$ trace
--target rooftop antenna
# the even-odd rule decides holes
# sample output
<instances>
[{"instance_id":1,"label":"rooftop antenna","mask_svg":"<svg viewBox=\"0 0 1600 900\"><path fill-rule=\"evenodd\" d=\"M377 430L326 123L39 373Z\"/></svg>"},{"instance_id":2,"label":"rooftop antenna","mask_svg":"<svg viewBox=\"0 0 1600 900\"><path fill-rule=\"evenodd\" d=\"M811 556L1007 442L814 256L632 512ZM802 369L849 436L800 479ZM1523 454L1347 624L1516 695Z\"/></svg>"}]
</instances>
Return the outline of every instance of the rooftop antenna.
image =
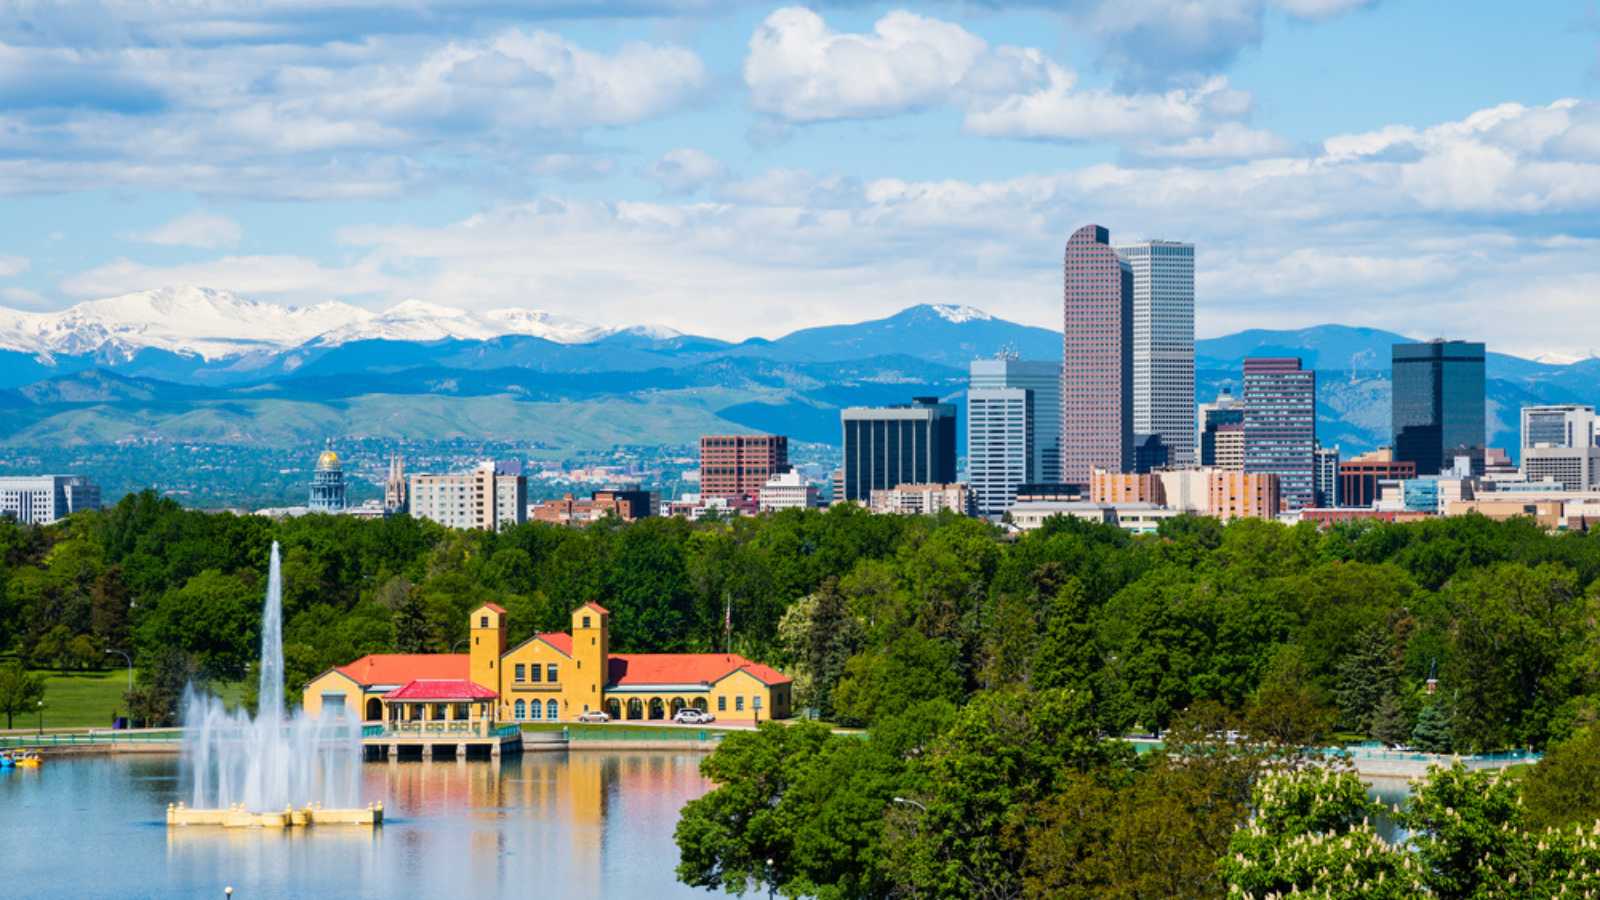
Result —
<instances>
[{"instance_id":1,"label":"rooftop antenna","mask_svg":"<svg viewBox=\"0 0 1600 900\"><path fill-rule=\"evenodd\" d=\"M1014 343L1008 341L998 350L995 356L996 360L1009 361L1016 361L1020 358L1020 354L1017 349Z\"/></svg>"}]
</instances>

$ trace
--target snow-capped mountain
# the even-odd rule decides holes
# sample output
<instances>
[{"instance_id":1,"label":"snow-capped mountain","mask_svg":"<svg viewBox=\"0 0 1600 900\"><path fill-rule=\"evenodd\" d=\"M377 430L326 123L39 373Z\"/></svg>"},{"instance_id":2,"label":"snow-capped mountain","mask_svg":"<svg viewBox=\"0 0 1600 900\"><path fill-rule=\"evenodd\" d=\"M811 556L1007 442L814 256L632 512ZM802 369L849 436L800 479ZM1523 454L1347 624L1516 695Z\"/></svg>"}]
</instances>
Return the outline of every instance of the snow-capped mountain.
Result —
<instances>
[{"instance_id":1,"label":"snow-capped mountain","mask_svg":"<svg viewBox=\"0 0 1600 900\"><path fill-rule=\"evenodd\" d=\"M249 300L225 291L199 287L180 287L143 291L101 300L87 301L56 313L33 313L0 308L0 348L43 354L96 354L126 358L141 349L150 348L198 355L210 360L258 350L297 346L333 328L345 327L372 317L370 312L335 300L306 307L283 306Z\"/></svg>"},{"instance_id":2,"label":"snow-capped mountain","mask_svg":"<svg viewBox=\"0 0 1600 900\"><path fill-rule=\"evenodd\" d=\"M0 348L44 356L88 354L125 360L141 349L157 349L215 360L258 351L285 350L309 344L326 347L368 339L423 342L443 339L484 340L505 335L530 335L561 343L583 343L599 339L611 331L539 310L501 309L478 313L412 299L378 313L335 300L299 308L246 299L229 292L201 287L177 287L143 291L79 304L57 313L36 313L0 308Z\"/></svg>"},{"instance_id":3,"label":"snow-capped mountain","mask_svg":"<svg viewBox=\"0 0 1600 900\"><path fill-rule=\"evenodd\" d=\"M991 321L993 316L982 310L971 306L936 304L930 307L939 317L953 324L962 324L973 321Z\"/></svg>"}]
</instances>

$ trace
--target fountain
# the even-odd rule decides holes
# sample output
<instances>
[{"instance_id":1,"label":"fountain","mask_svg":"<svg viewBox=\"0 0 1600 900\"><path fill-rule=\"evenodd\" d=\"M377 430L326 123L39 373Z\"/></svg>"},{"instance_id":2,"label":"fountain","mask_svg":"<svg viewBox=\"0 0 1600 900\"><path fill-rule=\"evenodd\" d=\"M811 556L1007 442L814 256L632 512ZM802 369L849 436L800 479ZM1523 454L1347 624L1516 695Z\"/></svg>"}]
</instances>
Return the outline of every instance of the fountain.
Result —
<instances>
[{"instance_id":1,"label":"fountain","mask_svg":"<svg viewBox=\"0 0 1600 900\"><path fill-rule=\"evenodd\" d=\"M288 713L284 697L280 552L277 542L272 543L268 587L263 610L258 705L254 719L243 709L229 711L219 698L189 690L183 699L181 772L192 799L189 804L168 805L167 824L282 827L321 824L381 824L382 804L361 807L359 795L361 762L360 725L340 711L311 719L300 710Z\"/></svg>"}]
</instances>

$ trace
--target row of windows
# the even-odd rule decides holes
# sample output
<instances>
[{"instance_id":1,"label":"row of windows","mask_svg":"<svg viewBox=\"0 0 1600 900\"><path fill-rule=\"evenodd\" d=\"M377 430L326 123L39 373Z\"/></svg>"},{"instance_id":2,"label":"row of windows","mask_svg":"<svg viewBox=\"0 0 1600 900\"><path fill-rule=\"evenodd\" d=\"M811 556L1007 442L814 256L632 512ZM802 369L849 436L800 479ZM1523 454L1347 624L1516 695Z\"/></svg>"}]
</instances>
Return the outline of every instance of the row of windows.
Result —
<instances>
[{"instance_id":1,"label":"row of windows","mask_svg":"<svg viewBox=\"0 0 1600 900\"><path fill-rule=\"evenodd\" d=\"M559 719L559 708L558 703L555 699L551 699L546 703L542 704L537 700L529 702L518 698L513 705L514 719L519 720L539 720L544 719L555 720Z\"/></svg>"},{"instance_id":2,"label":"row of windows","mask_svg":"<svg viewBox=\"0 0 1600 900\"><path fill-rule=\"evenodd\" d=\"M521 682L530 681L536 683L541 682L541 670L539 664L526 665L519 663L514 665L514 682ZM558 664L550 663L545 666L546 680L551 683L558 682ZM531 678L524 677L531 674ZM526 671L531 668L531 672Z\"/></svg>"}]
</instances>

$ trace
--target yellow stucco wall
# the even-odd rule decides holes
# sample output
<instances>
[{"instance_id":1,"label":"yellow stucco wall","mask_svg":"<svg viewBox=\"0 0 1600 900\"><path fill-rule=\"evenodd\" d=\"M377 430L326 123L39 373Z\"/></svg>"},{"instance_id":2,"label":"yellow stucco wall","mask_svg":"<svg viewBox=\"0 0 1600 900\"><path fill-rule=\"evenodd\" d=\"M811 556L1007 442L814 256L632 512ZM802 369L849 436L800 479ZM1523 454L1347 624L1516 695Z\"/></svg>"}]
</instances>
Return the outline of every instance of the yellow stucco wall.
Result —
<instances>
[{"instance_id":1,"label":"yellow stucco wall","mask_svg":"<svg viewBox=\"0 0 1600 900\"><path fill-rule=\"evenodd\" d=\"M502 721L516 721L515 703L519 698L528 704L538 701L541 705L541 714L537 719L527 713L521 721L548 721L548 700L555 699L558 703L558 722L574 719L583 709L581 701L575 706L573 702L578 692L572 681L574 670L573 661L549 644L536 638L509 651L503 659L499 714ZM553 684L549 679L549 668L553 664L556 668L557 679ZM522 681L516 678L518 665L524 667ZM539 670L539 681L531 679L534 666Z\"/></svg>"},{"instance_id":2,"label":"yellow stucco wall","mask_svg":"<svg viewBox=\"0 0 1600 900\"><path fill-rule=\"evenodd\" d=\"M366 720L366 708L369 700L381 697L380 693L364 693L355 681L337 670L331 670L310 681L304 689L302 706L307 715L316 717L323 713L324 695L342 695L345 699L345 707L351 714Z\"/></svg>"}]
</instances>

